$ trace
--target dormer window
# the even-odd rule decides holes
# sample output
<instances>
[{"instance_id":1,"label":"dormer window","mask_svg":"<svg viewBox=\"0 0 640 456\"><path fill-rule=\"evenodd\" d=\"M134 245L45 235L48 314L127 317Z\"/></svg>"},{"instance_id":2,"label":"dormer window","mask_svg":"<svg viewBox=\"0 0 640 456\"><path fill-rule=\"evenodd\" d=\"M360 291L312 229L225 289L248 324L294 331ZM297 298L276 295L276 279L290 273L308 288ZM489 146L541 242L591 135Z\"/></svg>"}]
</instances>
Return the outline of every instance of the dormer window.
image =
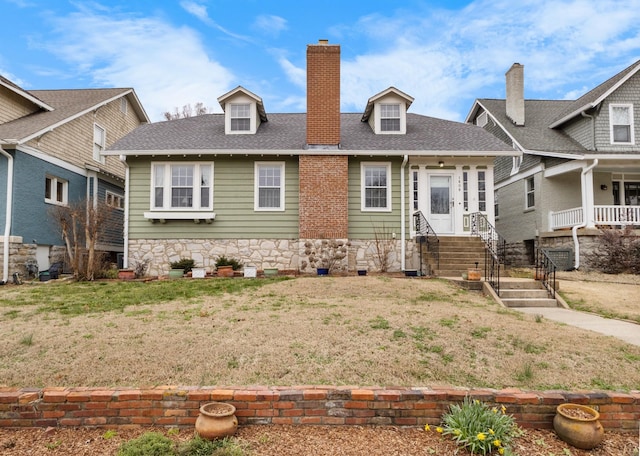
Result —
<instances>
[{"instance_id":1,"label":"dormer window","mask_svg":"<svg viewBox=\"0 0 640 456\"><path fill-rule=\"evenodd\" d=\"M263 103L261 98L240 86L217 99L225 114L225 134L256 134L261 122L267 122L267 118Z\"/></svg>"},{"instance_id":2,"label":"dormer window","mask_svg":"<svg viewBox=\"0 0 640 456\"><path fill-rule=\"evenodd\" d=\"M400 132L400 104L380 104L380 121L381 131L390 132Z\"/></svg>"},{"instance_id":3,"label":"dormer window","mask_svg":"<svg viewBox=\"0 0 640 456\"><path fill-rule=\"evenodd\" d=\"M610 104L610 122L611 144L634 144L633 119L633 105L627 104Z\"/></svg>"},{"instance_id":4,"label":"dormer window","mask_svg":"<svg viewBox=\"0 0 640 456\"><path fill-rule=\"evenodd\" d=\"M367 122L375 134L406 134L407 128L407 110L413 101L413 98L393 87L391 87L386 90L375 95L369 99L362 118L362 122Z\"/></svg>"},{"instance_id":5,"label":"dormer window","mask_svg":"<svg viewBox=\"0 0 640 456\"><path fill-rule=\"evenodd\" d=\"M243 104L231 104L231 111L230 115L231 125L231 131L250 131L251 127L251 118L250 109L251 105L249 103Z\"/></svg>"}]
</instances>

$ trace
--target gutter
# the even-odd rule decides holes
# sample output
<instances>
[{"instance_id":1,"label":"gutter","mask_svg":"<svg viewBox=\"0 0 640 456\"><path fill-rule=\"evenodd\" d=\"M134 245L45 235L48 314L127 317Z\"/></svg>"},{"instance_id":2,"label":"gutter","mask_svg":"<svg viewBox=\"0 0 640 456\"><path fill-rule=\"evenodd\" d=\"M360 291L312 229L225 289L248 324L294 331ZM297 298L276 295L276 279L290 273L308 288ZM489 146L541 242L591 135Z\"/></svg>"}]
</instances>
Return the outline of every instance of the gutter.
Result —
<instances>
[{"instance_id":1,"label":"gutter","mask_svg":"<svg viewBox=\"0 0 640 456\"><path fill-rule=\"evenodd\" d=\"M599 159L596 158L592 164L583 168L581 175L582 208L583 210L583 221L579 224L572 227L572 235L574 243L574 269L579 269L580 265L580 247L577 232L578 229L583 228L587 225L587 217L590 215L587 213L586 194L586 174L598 165Z\"/></svg>"},{"instance_id":2,"label":"gutter","mask_svg":"<svg viewBox=\"0 0 640 456\"><path fill-rule=\"evenodd\" d=\"M405 216L406 212L405 203L405 167L408 161L408 155L404 155L404 157L401 166L401 177L400 175L401 183L400 181L401 189L401 255L401 270L405 272L406 264L406 244L405 246L406 237L405 228L406 230Z\"/></svg>"},{"instance_id":3,"label":"gutter","mask_svg":"<svg viewBox=\"0 0 640 456\"><path fill-rule=\"evenodd\" d=\"M125 168L125 205L124 210L123 233L124 250L123 251L123 268L128 268L128 257L129 251L128 247L129 229L129 195L130 179L129 177L130 173L130 169L124 154L119 157Z\"/></svg>"},{"instance_id":4,"label":"gutter","mask_svg":"<svg viewBox=\"0 0 640 456\"><path fill-rule=\"evenodd\" d=\"M0 146L0 154L7 158L7 185L6 208L5 224L3 248L3 275L2 282L3 284L8 282L9 272L9 249L12 215L12 198L13 194L12 190L13 184L13 170L14 160L12 156Z\"/></svg>"}]
</instances>

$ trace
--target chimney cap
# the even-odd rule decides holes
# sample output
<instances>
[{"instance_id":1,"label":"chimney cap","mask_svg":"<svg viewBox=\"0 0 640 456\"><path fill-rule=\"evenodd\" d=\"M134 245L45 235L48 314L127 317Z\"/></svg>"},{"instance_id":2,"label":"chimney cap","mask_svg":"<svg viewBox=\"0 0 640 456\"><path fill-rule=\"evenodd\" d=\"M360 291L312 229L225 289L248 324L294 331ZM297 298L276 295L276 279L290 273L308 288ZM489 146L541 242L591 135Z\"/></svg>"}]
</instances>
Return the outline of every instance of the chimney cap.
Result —
<instances>
[{"instance_id":1,"label":"chimney cap","mask_svg":"<svg viewBox=\"0 0 640 456\"><path fill-rule=\"evenodd\" d=\"M329 40L327 39L319 39L318 42L318 44L323 45L327 45L329 44Z\"/></svg>"}]
</instances>

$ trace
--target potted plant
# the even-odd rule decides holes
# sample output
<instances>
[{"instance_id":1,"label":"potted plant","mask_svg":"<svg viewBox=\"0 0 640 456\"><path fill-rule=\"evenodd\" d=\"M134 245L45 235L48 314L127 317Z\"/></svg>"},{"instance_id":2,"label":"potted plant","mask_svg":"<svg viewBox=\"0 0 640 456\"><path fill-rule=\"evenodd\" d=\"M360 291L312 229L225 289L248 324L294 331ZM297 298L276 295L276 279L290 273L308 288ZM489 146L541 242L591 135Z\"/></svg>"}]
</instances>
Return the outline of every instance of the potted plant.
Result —
<instances>
[{"instance_id":1,"label":"potted plant","mask_svg":"<svg viewBox=\"0 0 640 456\"><path fill-rule=\"evenodd\" d=\"M556 410L556 414L553 421L554 429L560 439L573 446L580 449L589 450L601 443L604 435L604 430L599 421L599 413L593 408L583 405L569 403L559 404Z\"/></svg>"},{"instance_id":2,"label":"potted plant","mask_svg":"<svg viewBox=\"0 0 640 456\"><path fill-rule=\"evenodd\" d=\"M218 276L223 277L233 277L235 271L240 269L243 265L237 259L233 258L228 258L222 254L216 261L215 265Z\"/></svg>"},{"instance_id":3,"label":"potted plant","mask_svg":"<svg viewBox=\"0 0 640 456\"><path fill-rule=\"evenodd\" d=\"M230 436L237 431L238 421L235 415L236 408L231 404L220 402L210 402L202 405L199 410L200 412L195 424L195 430L200 437L211 440L221 437Z\"/></svg>"},{"instance_id":4,"label":"potted plant","mask_svg":"<svg viewBox=\"0 0 640 456\"><path fill-rule=\"evenodd\" d=\"M195 264L195 262L193 259L185 258L181 258L180 260L172 262L170 264L169 278L181 278L187 273L191 271Z\"/></svg>"}]
</instances>

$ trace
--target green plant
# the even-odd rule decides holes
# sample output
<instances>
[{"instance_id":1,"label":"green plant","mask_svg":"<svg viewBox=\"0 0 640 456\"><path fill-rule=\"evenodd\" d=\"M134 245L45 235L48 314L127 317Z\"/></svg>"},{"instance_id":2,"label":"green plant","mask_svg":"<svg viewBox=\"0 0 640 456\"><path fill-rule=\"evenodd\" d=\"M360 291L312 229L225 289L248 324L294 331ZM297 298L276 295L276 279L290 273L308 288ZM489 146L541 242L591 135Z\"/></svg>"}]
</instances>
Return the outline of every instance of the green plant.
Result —
<instances>
[{"instance_id":1,"label":"green plant","mask_svg":"<svg viewBox=\"0 0 640 456\"><path fill-rule=\"evenodd\" d=\"M497 407L492 408L478 400L472 400L468 395L460 405L454 403L450 407L450 411L443 416L443 425L439 430L443 435L450 436L458 445L463 447L473 454L479 454L486 455L495 450L501 455L511 455L510 444L517 437L522 435L522 431L517 425L513 416L506 414L506 409L503 405L499 411Z\"/></svg>"},{"instance_id":2,"label":"green plant","mask_svg":"<svg viewBox=\"0 0 640 456\"><path fill-rule=\"evenodd\" d=\"M215 265L217 269L218 267L223 266L231 266L234 271L238 270L242 267L242 263L238 260L234 258L228 258L224 255L217 258Z\"/></svg>"},{"instance_id":3,"label":"green plant","mask_svg":"<svg viewBox=\"0 0 640 456\"><path fill-rule=\"evenodd\" d=\"M183 269L185 273L186 273L192 270L192 269L195 265L195 261L193 259L185 258L181 258L180 260L172 262L170 264L171 269Z\"/></svg>"},{"instance_id":4,"label":"green plant","mask_svg":"<svg viewBox=\"0 0 640 456\"><path fill-rule=\"evenodd\" d=\"M182 444L179 448L176 454L179 456L241 456L245 455L244 449L233 439L228 437L223 439L210 441L197 436L196 437Z\"/></svg>"},{"instance_id":5,"label":"green plant","mask_svg":"<svg viewBox=\"0 0 640 456\"><path fill-rule=\"evenodd\" d=\"M103 439L108 440L113 438L118 435L116 431L114 430L107 430L102 436Z\"/></svg>"},{"instance_id":6,"label":"green plant","mask_svg":"<svg viewBox=\"0 0 640 456\"><path fill-rule=\"evenodd\" d=\"M33 333L26 335L21 338L20 343L22 345L29 346L33 345Z\"/></svg>"},{"instance_id":7,"label":"green plant","mask_svg":"<svg viewBox=\"0 0 640 456\"><path fill-rule=\"evenodd\" d=\"M148 432L135 439L123 443L118 449L117 456L167 456L176 455L173 441L159 432Z\"/></svg>"}]
</instances>

